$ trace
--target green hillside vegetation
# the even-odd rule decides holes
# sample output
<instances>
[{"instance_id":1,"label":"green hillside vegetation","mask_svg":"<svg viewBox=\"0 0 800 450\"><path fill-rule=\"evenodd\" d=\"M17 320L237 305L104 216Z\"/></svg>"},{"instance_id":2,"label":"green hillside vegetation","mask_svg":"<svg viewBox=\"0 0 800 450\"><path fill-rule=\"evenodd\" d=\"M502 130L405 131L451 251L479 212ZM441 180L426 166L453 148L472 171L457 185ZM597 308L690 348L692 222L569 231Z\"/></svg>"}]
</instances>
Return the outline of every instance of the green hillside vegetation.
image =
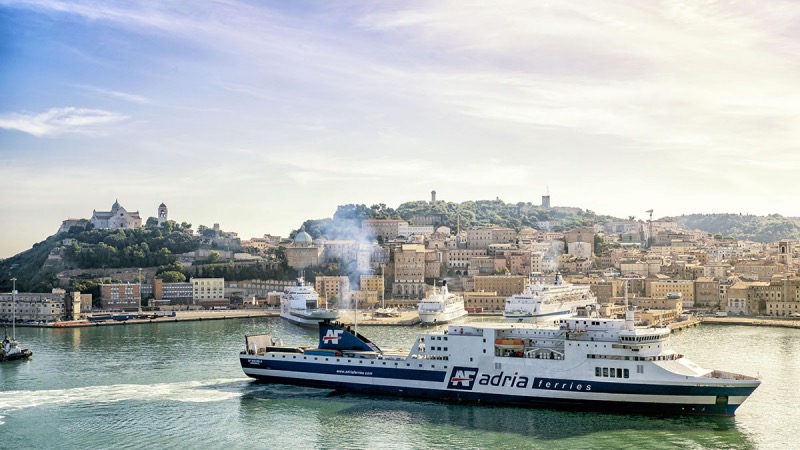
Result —
<instances>
[{"instance_id":1,"label":"green hillside vegetation","mask_svg":"<svg viewBox=\"0 0 800 450\"><path fill-rule=\"evenodd\" d=\"M731 237L737 239L766 243L778 241L782 239L800 239L800 218L787 218L777 214L762 216L735 214L693 214L678 217L679 226L685 229L704 231L719 237Z\"/></svg>"},{"instance_id":2,"label":"green hillside vegetation","mask_svg":"<svg viewBox=\"0 0 800 450\"><path fill-rule=\"evenodd\" d=\"M77 268L81 269L170 266L176 262L175 254L190 252L199 248L200 241L169 222L165 225L131 230L116 229L112 230L96 230L89 226L74 226L67 232L52 236L34 245L31 249L0 262L0 271L8 275L0 279L0 285L3 290L11 290L11 278L17 278L17 289L21 291L36 292L49 292L55 284L57 272L66 268ZM72 243L63 247L61 256L64 260L61 265L48 265L48 255L67 238L75 239Z\"/></svg>"},{"instance_id":3,"label":"green hillside vegetation","mask_svg":"<svg viewBox=\"0 0 800 450\"><path fill-rule=\"evenodd\" d=\"M199 240L181 230L174 230L168 226L127 230L120 229L110 230L77 229L74 227L67 233L60 235L61 239L68 238L76 239L72 244L66 246L64 256L81 268L151 267L171 264L176 259L173 255L193 251L199 248Z\"/></svg>"},{"instance_id":4,"label":"green hillside vegetation","mask_svg":"<svg viewBox=\"0 0 800 450\"><path fill-rule=\"evenodd\" d=\"M435 226L446 226L455 232L460 226L460 230L492 225L512 228L518 232L525 227L536 228L536 223L542 221L557 222L554 231L563 231L593 224L603 224L609 221L622 220L611 216L598 215L589 210L581 210L575 214L560 213L552 209L535 206L528 202L512 204L506 203L501 200L482 200L458 203L439 201L433 203L426 201L405 202L396 209L390 208L383 204L376 204L369 207L363 204L351 204L339 206L333 218L305 221L303 225L312 238L341 239L359 239L361 227L361 221L369 219L402 219L408 221L414 216L432 215L436 217ZM295 232L289 237L294 238Z\"/></svg>"},{"instance_id":5,"label":"green hillside vegetation","mask_svg":"<svg viewBox=\"0 0 800 450\"><path fill-rule=\"evenodd\" d=\"M11 292L13 283L10 279L17 278L16 287L19 292L51 292L56 273L55 269L51 267L45 267L45 263L52 249L57 246L60 241L56 236L51 236L44 241L34 244L31 249L6 259L0 262L0 272L3 276L0 280L0 289L4 292Z\"/></svg>"}]
</instances>

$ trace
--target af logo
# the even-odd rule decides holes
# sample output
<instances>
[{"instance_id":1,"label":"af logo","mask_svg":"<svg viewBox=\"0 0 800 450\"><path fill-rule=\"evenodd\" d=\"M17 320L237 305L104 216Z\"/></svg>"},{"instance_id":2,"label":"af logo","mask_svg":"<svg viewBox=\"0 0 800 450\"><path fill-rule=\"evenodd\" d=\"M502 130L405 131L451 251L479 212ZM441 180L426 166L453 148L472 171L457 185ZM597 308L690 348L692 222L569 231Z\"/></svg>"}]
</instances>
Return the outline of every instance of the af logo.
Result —
<instances>
[{"instance_id":1,"label":"af logo","mask_svg":"<svg viewBox=\"0 0 800 450\"><path fill-rule=\"evenodd\" d=\"M340 336L343 332L343 330L334 330L332 329L327 331L325 336L323 338L323 343L327 343L335 345L339 343Z\"/></svg>"},{"instance_id":2,"label":"af logo","mask_svg":"<svg viewBox=\"0 0 800 450\"><path fill-rule=\"evenodd\" d=\"M467 390L472 390L478 370L474 368L462 367L455 366L457 367L453 367L448 385L448 389Z\"/></svg>"}]
</instances>

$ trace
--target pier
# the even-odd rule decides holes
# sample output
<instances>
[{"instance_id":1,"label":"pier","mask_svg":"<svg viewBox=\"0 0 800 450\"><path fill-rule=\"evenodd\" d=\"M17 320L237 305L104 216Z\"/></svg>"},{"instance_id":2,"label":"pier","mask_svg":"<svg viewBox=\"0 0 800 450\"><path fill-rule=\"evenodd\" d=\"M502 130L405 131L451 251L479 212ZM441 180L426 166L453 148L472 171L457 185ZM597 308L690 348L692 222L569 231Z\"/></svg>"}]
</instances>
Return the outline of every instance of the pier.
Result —
<instances>
[{"instance_id":1,"label":"pier","mask_svg":"<svg viewBox=\"0 0 800 450\"><path fill-rule=\"evenodd\" d=\"M674 332L693 327L699 326L702 322L702 320L698 318L692 318L678 322L674 322L667 325L671 330L674 334Z\"/></svg>"},{"instance_id":2,"label":"pier","mask_svg":"<svg viewBox=\"0 0 800 450\"><path fill-rule=\"evenodd\" d=\"M725 325L761 326L791 328L800 329L800 320L796 319L767 318L763 317L705 317L702 319L704 324Z\"/></svg>"}]
</instances>

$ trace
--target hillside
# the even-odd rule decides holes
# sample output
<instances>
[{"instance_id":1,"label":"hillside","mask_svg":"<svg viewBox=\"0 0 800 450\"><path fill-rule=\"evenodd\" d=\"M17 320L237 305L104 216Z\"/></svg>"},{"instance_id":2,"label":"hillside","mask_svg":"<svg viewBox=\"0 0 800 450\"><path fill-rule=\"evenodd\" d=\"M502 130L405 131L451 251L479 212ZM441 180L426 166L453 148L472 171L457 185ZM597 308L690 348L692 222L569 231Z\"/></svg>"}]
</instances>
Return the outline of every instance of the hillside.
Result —
<instances>
[{"instance_id":1,"label":"hillside","mask_svg":"<svg viewBox=\"0 0 800 450\"><path fill-rule=\"evenodd\" d=\"M439 201L433 203L426 201L405 202L396 209L390 208L383 204L369 206L352 204L339 206L332 219L307 220L303 224L306 230L313 238L341 239L357 239L360 232L360 221L368 219L402 219L410 222L413 216L432 216L435 226L447 226L454 232L458 229L464 230L477 227L493 225L511 228L517 231L527 227L538 228L537 222L547 221L555 223L554 232L592 224L601 224L611 221L622 220L611 216L598 215L591 211L577 209L573 212L560 212L556 209L544 208L523 202L510 204L498 199L473 201L459 203Z\"/></svg>"},{"instance_id":2,"label":"hillside","mask_svg":"<svg viewBox=\"0 0 800 450\"><path fill-rule=\"evenodd\" d=\"M678 223L684 229L704 231L716 235L728 236L738 239L765 243L777 241L783 239L800 239L800 218L789 218L776 214L764 216L733 214L693 214L678 217Z\"/></svg>"},{"instance_id":3,"label":"hillside","mask_svg":"<svg viewBox=\"0 0 800 450\"><path fill-rule=\"evenodd\" d=\"M170 224L160 227L150 227L133 230L113 229L94 230L89 227L72 227L67 233L60 233L34 245L31 249L0 262L0 271L8 276L0 279L0 289L11 291L11 278L17 278L17 287L18 291L39 292L49 292L56 283L56 275L60 270L69 269L115 268L134 267L151 267L171 265L176 259L174 255L195 250L200 246L200 239Z\"/></svg>"}]
</instances>

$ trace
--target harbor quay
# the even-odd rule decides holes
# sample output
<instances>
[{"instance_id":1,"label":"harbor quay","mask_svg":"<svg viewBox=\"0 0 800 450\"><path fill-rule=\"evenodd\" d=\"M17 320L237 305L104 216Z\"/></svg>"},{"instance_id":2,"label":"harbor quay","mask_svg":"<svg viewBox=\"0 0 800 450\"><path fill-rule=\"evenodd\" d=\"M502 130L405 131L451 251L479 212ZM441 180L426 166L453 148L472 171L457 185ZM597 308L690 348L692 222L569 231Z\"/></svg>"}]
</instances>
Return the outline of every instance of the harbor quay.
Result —
<instances>
[{"instance_id":1,"label":"harbor quay","mask_svg":"<svg viewBox=\"0 0 800 450\"><path fill-rule=\"evenodd\" d=\"M136 324L182 322L191 321L237 319L268 317L278 317L280 312L278 309L232 309L228 310L201 310L175 311L175 316L161 316L157 317L133 318L122 320L111 319L102 321L78 320L36 324L28 323L17 323L16 327L41 328L60 328L81 327L112 326ZM404 311L397 317L377 317L370 311L358 311L356 320L356 310L343 310L339 321L346 325L360 324L369 325L387 325L391 326L414 325L419 324L419 319L415 310ZM135 317L138 313L129 313ZM147 312L141 314L147 316ZM106 313L96 313L101 315Z\"/></svg>"},{"instance_id":2,"label":"harbor quay","mask_svg":"<svg viewBox=\"0 0 800 450\"><path fill-rule=\"evenodd\" d=\"M157 317L133 318L122 320L112 319L101 321L77 320L38 324L24 323L26 324L17 323L16 327L51 328L87 327L158 323L211 320L237 319L263 317L277 317L279 313L278 310L250 309L244 309L242 310L200 310L176 311L174 316L161 316ZM130 315L136 316L139 313L130 313ZM141 314L147 316L147 312Z\"/></svg>"},{"instance_id":3,"label":"harbor quay","mask_svg":"<svg viewBox=\"0 0 800 450\"><path fill-rule=\"evenodd\" d=\"M85 327L157 323L255 318L264 317L278 317L281 312L277 309L258 309L201 310L176 311L174 316L149 317L120 320L111 319L103 321L76 320L37 324L17 322L16 327L43 328ZM693 317L685 320L668 323L667 327L674 332L704 324L718 325L767 326L767 327L800 328L800 320L777 319L758 317ZM402 310L397 317L377 317L372 310L341 310L338 321L345 325L361 324L371 326L411 326L420 324L420 320L416 310ZM504 322L503 313L471 313L463 322ZM11 325L10 321L1 325Z\"/></svg>"},{"instance_id":4,"label":"harbor quay","mask_svg":"<svg viewBox=\"0 0 800 450\"><path fill-rule=\"evenodd\" d=\"M800 329L800 320L794 319L777 319L758 317L705 317L701 319L704 324L725 325L761 326L791 328Z\"/></svg>"}]
</instances>

